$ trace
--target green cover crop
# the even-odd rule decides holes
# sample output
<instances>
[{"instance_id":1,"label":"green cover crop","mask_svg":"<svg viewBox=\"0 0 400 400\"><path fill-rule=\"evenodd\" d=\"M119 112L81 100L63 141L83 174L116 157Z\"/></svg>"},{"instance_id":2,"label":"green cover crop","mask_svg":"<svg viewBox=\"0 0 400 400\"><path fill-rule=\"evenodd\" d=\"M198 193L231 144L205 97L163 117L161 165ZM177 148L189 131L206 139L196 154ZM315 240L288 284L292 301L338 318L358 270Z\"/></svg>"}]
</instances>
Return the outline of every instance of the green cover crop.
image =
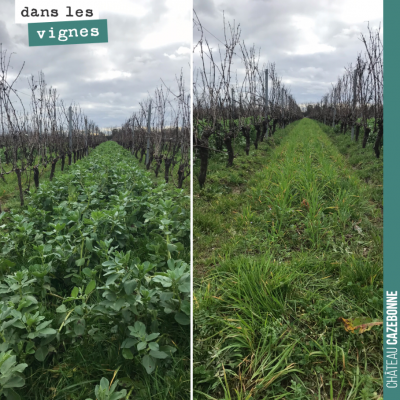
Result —
<instances>
[{"instance_id":1,"label":"green cover crop","mask_svg":"<svg viewBox=\"0 0 400 400\"><path fill-rule=\"evenodd\" d=\"M70 167L65 173L42 185L30 198L28 206L18 213L0 214L0 393L11 399L17 399L22 392L25 398L67 398L61 395L77 393L75 398L94 397L106 389L106 373L112 384L117 370L120 381L118 391L103 398L122 398L122 393L135 394L135 398L147 398L149 377L179 382L181 386L175 388L180 395L168 394L173 398L187 398L189 387L190 270L189 265L189 200L182 190L172 189L166 185L154 186L147 172L140 170L131 155L114 142L107 142L95 149L91 156Z\"/></svg>"}]
</instances>

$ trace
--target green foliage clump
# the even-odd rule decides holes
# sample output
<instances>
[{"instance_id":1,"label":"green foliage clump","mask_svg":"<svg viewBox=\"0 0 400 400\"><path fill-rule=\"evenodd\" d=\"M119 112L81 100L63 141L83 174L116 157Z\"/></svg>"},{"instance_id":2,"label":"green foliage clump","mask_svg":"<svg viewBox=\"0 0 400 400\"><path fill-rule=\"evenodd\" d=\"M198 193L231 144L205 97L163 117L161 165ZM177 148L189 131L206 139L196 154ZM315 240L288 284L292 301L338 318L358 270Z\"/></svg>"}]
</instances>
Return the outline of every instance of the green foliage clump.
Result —
<instances>
[{"instance_id":1,"label":"green foliage clump","mask_svg":"<svg viewBox=\"0 0 400 400\"><path fill-rule=\"evenodd\" d=\"M24 390L24 399L69 395L79 400L93 394L93 383L118 370L119 384L124 389L117 392L115 382L108 393L105 389L105 379L95 389L97 398L118 399L127 389L138 398L187 398L189 387L189 324L190 320L189 203L182 190L170 189L165 185L154 186L147 172L142 171L129 153L114 142L107 142L94 150L92 154L50 182L44 183L29 197L29 204L25 209L0 215L3 223L0 235L0 317L3 354L10 354L17 364L14 371L0 369L0 391L14 390L9 399L18 398L18 390ZM19 386L10 386L7 373Z\"/></svg>"}]
</instances>

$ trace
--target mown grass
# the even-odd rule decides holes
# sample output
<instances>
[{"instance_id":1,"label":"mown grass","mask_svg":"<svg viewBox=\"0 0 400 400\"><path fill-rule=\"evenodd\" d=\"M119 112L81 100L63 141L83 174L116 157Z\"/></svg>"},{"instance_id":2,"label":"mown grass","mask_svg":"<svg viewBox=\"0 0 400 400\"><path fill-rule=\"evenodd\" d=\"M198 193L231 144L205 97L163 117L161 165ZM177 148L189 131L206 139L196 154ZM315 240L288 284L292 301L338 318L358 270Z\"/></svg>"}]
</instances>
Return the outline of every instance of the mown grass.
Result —
<instances>
[{"instance_id":1,"label":"mown grass","mask_svg":"<svg viewBox=\"0 0 400 400\"><path fill-rule=\"evenodd\" d=\"M362 148L362 138L361 134L358 142L352 141L350 130L347 131L344 135L333 129L329 126L319 123L320 128L325 132L338 149L343 156L345 156L347 163L354 169L357 176L366 183L370 185L370 192L371 200L383 207L383 147L381 150L381 154L379 159L376 158L373 148L373 143L368 143L365 149Z\"/></svg>"},{"instance_id":2,"label":"mown grass","mask_svg":"<svg viewBox=\"0 0 400 400\"><path fill-rule=\"evenodd\" d=\"M241 155L235 160L236 166L231 170L224 167L222 160L212 160L206 190L195 190L194 205L194 259L195 279L194 308L195 313L194 342L195 355L194 374L195 399L283 399L290 400L313 399L379 399L382 393L382 326L377 326L362 334L346 332L341 318L349 319L363 317L381 321L383 293L381 204L374 187L360 180L360 173L353 169L317 123L308 119L304 119L276 133L277 148L268 144L248 157ZM230 176L240 175L247 171L240 183L230 181Z\"/></svg>"},{"instance_id":3,"label":"mown grass","mask_svg":"<svg viewBox=\"0 0 400 400\"><path fill-rule=\"evenodd\" d=\"M245 155L244 140L239 137L236 141L234 166L226 169L227 155L222 153L215 153L209 161L207 178L205 188L201 190L195 177L199 174L199 165L194 163L193 200L194 215L193 228L193 255L196 265L194 269L194 274L200 276L207 272L214 264L214 256L218 253L224 254L230 252L241 254L244 250L242 244L233 239L242 232L236 232L231 223L233 217L235 217L243 203L243 199L248 197L244 193L247 188L248 181L266 164L271 156L271 150L278 145L284 136L295 127L295 123L285 130L278 131L274 137L267 142L260 142L257 150L252 146L249 156ZM247 228L252 229L252 225Z\"/></svg>"}]
</instances>

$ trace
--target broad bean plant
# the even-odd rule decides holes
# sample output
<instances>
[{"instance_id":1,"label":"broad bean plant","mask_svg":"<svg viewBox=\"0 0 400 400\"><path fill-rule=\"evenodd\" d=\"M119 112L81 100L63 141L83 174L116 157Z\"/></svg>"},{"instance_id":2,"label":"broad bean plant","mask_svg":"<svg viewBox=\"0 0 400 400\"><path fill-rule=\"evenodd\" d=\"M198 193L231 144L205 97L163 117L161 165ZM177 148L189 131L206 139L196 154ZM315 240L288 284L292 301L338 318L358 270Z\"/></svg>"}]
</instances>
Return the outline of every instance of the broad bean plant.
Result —
<instances>
[{"instance_id":1,"label":"broad bean plant","mask_svg":"<svg viewBox=\"0 0 400 400\"><path fill-rule=\"evenodd\" d=\"M147 173L139 169L129 152L114 142L107 142L97 147L89 157L68 168L66 172L50 182L43 183L29 197L28 205L17 212L0 214L0 363L0 393L11 399L19 399L18 390L28 384L24 375L25 369L38 363L62 362L62 355L72 346L90 346L96 342L117 341L120 350L118 363L133 371L143 368L150 375L157 369L168 369L180 344L175 332L183 330L189 337L190 312L189 221L189 199L182 191L165 185L154 186ZM95 390L97 399L119 399L126 395L124 390L117 392L115 385L110 386L104 377Z\"/></svg>"}]
</instances>

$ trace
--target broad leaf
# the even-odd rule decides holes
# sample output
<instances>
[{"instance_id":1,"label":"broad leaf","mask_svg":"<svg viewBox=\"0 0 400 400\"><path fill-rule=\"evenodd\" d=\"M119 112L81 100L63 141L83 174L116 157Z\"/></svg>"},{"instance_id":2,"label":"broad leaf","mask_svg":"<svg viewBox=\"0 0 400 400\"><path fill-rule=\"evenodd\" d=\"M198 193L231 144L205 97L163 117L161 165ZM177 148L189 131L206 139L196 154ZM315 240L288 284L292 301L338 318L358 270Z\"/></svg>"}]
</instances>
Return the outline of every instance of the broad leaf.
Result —
<instances>
[{"instance_id":1,"label":"broad leaf","mask_svg":"<svg viewBox=\"0 0 400 400\"><path fill-rule=\"evenodd\" d=\"M5 375L14 364L16 364L16 356L12 356L5 360L1 366L0 371L1 374Z\"/></svg>"},{"instance_id":2,"label":"broad leaf","mask_svg":"<svg viewBox=\"0 0 400 400\"><path fill-rule=\"evenodd\" d=\"M168 357L168 356L165 352L156 350L151 350L149 354L153 357L159 359L164 359Z\"/></svg>"},{"instance_id":3,"label":"broad leaf","mask_svg":"<svg viewBox=\"0 0 400 400\"><path fill-rule=\"evenodd\" d=\"M190 282L188 279L187 281L178 286L179 291L185 293L189 293L191 291Z\"/></svg>"},{"instance_id":4,"label":"broad leaf","mask_svg":"<svg viewBox=\"0 0 400 400\"><path fill-rule=\"evenodd\" d=\"M132 294L134 290L137 286L137 280L132 280L124 282L124 288L127 295L128 295Z\"/></svg>"},{"instance_id":5,"label":"broad leaf","mask_svg":"<svg viewBox=\"0 0 400 400\"><path fill-rule=\"evenodd\" d=\"M146 348L147 344L147 342L139 342L137 345L137 350L140 351Z\"/></svg>"},{"instance_id":6,"label":"broad leaf","mask_svg":"<svg viewBox=\"0 0 400 400\"><path fill-rule=\"evenodd\" d=\"M95 288L96 286L96 282L95 280L91 280L87 286L85 292L86 295L90 294Z\"/></svg>"},{"instance_id":7,"label":"broad leaf","mask_svg":"<svg viewBox=\"0 0 400 400\"><path fill-rule=\"evenodd\" d=\"M36 327L36 331L39 331L45 328L46 327L51 324L52 320L48 321L46 321L40 324Z\"/></svg>"},{"instance_id":8,"label":"broad leaf","mask_svg":"<svg viewBox=\"0 0 400 400\"><path fill-rule=\"evenodd\" d=\"M159 350L159 346L158 343L154 342L150 342L152 343L148 343L148 346L150 350L154 350L157 351Z\"/></svg>"},{"instance_id":9,"label":"broad leaf","mask_svg":"<svg viewBox=\"0 0 400 400\"><path fill-rule=\"evenodd\" d=\"M35 358L39 361L43 362L49 352L49 350L47 346L42 346L37 349L35 353Z\"/></svg>"},{"instance_id":10,"label":"broad leaf","mask_svg":"<svg viewBox=\"0 0 400 400\"><path fill-rule=\"evenodd\" d=\"M82 258L77 260L76 259L75 264L79 267L83 266L85 262L85 258Z\"/></svg>"},{"instance_id":11,"label":"broad leaf","mask_svg":"<svg viewBox=\"0 0 400 400\"><path fill-rule=\"evenodd\" d=\"M39 335L52 335L57 333L57 331L55 329L51 328L46 328L36 332Z\"/></svg>"},{"instance_id":12,"label":"broad leaf","mask_svg":"<svg viewBox=\"0 0 400 400\"><path fill-rule=\"evenodd\" d=\"M151 333L153 334L146 335L146 341L148 341L148 342L153 340L157 338L160 334L161 333Z\"/></svg>"},{"instance_id":13,"label":"broad leaf","mask_svg":"<svg viewBox=\"0 0 400 400\"><path fill-rule=\"evenodd\" d=\"M121 345L121 348L129 348L137 344L138 342L138 340L130 338L126 339L125 339Z\"/></svg>"},{"instance_id":14,"label":"broad leaf","mask_svg":"<svg viewBox=\"0 0 400 400\"><path fill-rule=\"evenodd\" d=\"M84 334L85 328L85 320L82 318L77 320L74 323L74 329L75 335L80 336L81 336Z\"/></svg>"},{"instance_id":15,"label":"broad leaf","mask_svg":"<svg viewBox=\"0 0 400 400\"><path fill-rule=\"evenodd\" d=\"M7 382L3 387L5 388L9 388L22 387L25 385L25 379L22 377L18 375L13 375Z\"/></svg>"},{"instance_id":16,"label":"broad leaf","mask_svg":"<svg viewBox=\"0 0 400 400\"><path fill-rule=\"evenodd\" d=\"M79 290L77 287L74 287L71 293L71 297L76 298L78 296Z\"/></svg>"},{"instance_id":17,"label":"broad leaf","mask_svg":"<svg viewBox=\"0 0 400 400\"><path fill-rule=\"evenodd\" d=\"M63 304L59 306L56 310L57 313L63 313L67 311L65 304Z\"/></svg>"},{"instance_id":18,"label":"broad leaf","mask_svg":"<svg viewBox=\"0 0 400 400\"><path fill-rule=\"evenodd\" d=\"M4 395L5 395L7 400L21 400L21 398L13 389L9 388L5 389L4 390Z\"/></svg>"},{"instance_id":19,"label":"broad leaf","mask_svg":"<svg viewBox=\"0 0 400 400\"><path fill-rule=\"evenodd\" d=\"M123 357L126 359L133 359L133 355L130 349L126 348L123 348L122 353Z\"/></svg>"},{"instance_id":20,"label":"broad leaf","mask_svg":"<svg viewBox=\"0 0 400 400\"><path fill-rule=\"evenodd\" d=\"M181 312L179 312L175 314L175 319L179 324L184 325L189 325L190 323L190 318L185 314Z\"/></svg>"},{"instance_id":21,"label":"broad leaf","mask_svg":"<svg viewBox=\"0 0 400 400\"><path fill-rule=\"evenodd\" d=\"M142 359L142 364L145 368L148 374L151 374L155 369L156 364L156 360L152 357L149 355L145 355Z\"/></svg>"},{"instance_id":22,"label":"broad leaf","mask_svg":"<svg viewBox=\"0 0 400 400\"><path fill-rule=\"evenodd\" d=\"M189 301L185 300L183 300L181 304L181 311L183 311L186 315L190 315L190 305Z\"/></svg>"}]
</instances>

